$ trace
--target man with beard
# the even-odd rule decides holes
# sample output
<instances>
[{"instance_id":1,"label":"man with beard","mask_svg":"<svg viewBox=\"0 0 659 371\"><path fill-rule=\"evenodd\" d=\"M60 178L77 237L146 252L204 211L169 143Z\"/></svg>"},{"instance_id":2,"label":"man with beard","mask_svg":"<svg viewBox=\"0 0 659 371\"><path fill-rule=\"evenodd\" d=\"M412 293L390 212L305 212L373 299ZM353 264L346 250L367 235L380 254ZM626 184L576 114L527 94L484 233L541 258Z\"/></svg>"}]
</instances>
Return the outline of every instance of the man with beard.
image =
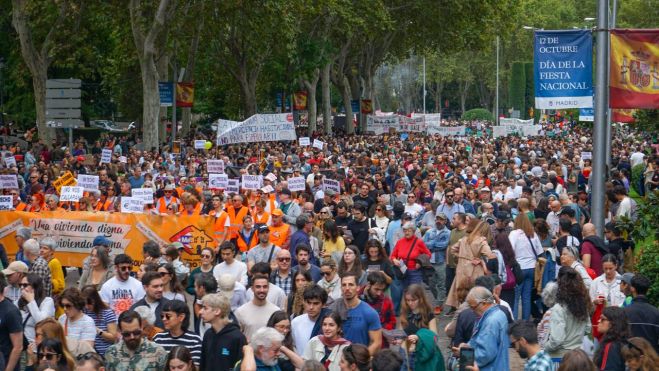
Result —
<instances>
[{"instance_id":1,"label":"man with beard","mask_svg":"<svg viewBox=\"0 0 659 371\"><path fill-rule=\"evenodd\" d=\"M276 305L271 303L267 299L269 288L269 275L263 274L254 274L252 282L252 286L253 296L252 300L244 304L235 311L235 315L246 337L249 338L259 329L266 326L271 314L281 309Z\"/></svg>"},{"instance_id":2,"label":"man with beard","mask_svg":"<svg viewBox=\"0 0 659 371\"><path fill-rule=\"evenodd\" d=\"M537 331L534 323L530 321L519 320L511 324L509 330L510 341L521 358L528 360L525 366L525 370L542 371L552 371L554 368L551 358L541 347L538 343Z\"/></svg>"},{"instance_id":3,"label":"man with beard","mask_svg":"<svg viewBox=\"0 0 659 371\"><path fill-rule=\"evenodd\" d=\"M436 214L442 213L447 216L447 218L453 222L453 215L456 213L465 213L465 208L461 205L454 202L455 191L451 189L445 191L444 198L445 196L445 202L436 209ZM452 224L451 227L455 228L456 226Z\"/></svg>"},{"instance_id":4,"label":"man with beard","mask_svg":"<svg viewBox=\"0 0 659 371\"><path fill-rule=\"evenodd\" d=\"M141 281L146 295L141 299L133 304L130 309L133 310L140 306L145 306L149 307L156 317L154 325L159 328L165 328L162 317L163 311L163 305L169 301L169 300L163 297L164 286L159 272L146 272L142 277Z\"/></svg>"},{"instance_id":5,"label":"man with beard","mask_svg":"<svg viewBox=\"0 0 659 371\"><path fill-rule=\"evenodd\" d=\"M373 271L368 274L367 279L368 283L365 287L361 296L360 299L370 305L379 315L382 328L386 330L391 330L395 329L396 323L396 319L393 302L389 297L384 294L388 286L386 277L381 271Z\"/></svg>"},{"instance_id":6,"label":"man with beard","mask_svg":"<svg viewBox=\"0 0 659 371\"><path fill-rule=\"evenodd\" d=\"M127 370L134 370L157 371L165 369L167 353L162 347L144 338L142 330L142 319L139 314L132 310L128 310L120 314L118 321L119 329L123 340L109 347L105 355L107 369L120 371Z\"/></svg>"},{"instance_id":7,"label":"man with beard","mask_svg":"<svg viewBox=\"0 0 659 371\"><path fill-rule=\"evenodd\" d=\"M114 277L104 283L99 293L103 301L119 316L124 311L129 309L134 303L143 298L145 292L142 284L136 279L130 276L133 261L131 257L125 254L120 254L115 257L114 264L116 272Z\"/></svg>"},{"instance_id":8,"label":"man with beard","mask_svg":"<svg viewBox=\"0 0 659 371\"><path fill-rule=\"evenodd\" d=\"M242 349L247 343L245 336L241 333L238 325L232 322L229 315L231 309L229 300L224 296L220 294L207 294L201 300L202 306L200 310L200 316L204 322L211 325L211 328L205 332L202 344L202 351L200 369L201 371L212 370L227 370L232 368L238 360L242 358L243 353Z\"/></svg>"},{"instance_id":9,"label":"man with beard","mask_svg":"<svg viewBox=\"0 0 659 371\"><path fill-rule=\"evenodd\" d=\"M244 355L242 360L236 365L234 369L239 370L239 369L263 371L277 371L281 370L278 364L280 352L282 348L282 343L285 337L275 329L270 327L265 327L258 329L251 338L250 346L243 347Z\"/></svg>"}]
</instances>

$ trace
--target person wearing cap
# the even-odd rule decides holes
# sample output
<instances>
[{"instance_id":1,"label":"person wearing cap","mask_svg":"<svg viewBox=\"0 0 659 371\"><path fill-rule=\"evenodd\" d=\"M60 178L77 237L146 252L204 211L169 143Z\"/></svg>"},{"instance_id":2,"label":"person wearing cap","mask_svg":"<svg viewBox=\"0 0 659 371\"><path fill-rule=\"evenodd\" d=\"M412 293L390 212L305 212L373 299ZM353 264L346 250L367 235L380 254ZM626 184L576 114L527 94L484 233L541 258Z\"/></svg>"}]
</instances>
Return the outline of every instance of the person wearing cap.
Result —
<instances>
[{"instance_id":1,"label":"person wearing cap","mask_svg":"<svg viewBox=\"0 0 659 371\"><path fill-rule=\"evenodd\" d=\"M249 272L256 263L264 262L272 266L275 266L275 258L278 252L281 248L271 241L273 233L289 233L288 229L288 225L281 221L281 215L275 216L275 214L280 214L281 212L278 208L273 213L273 220L278 219L281 225L276 227L274 225L270 227L263 225L259 227L258 232L259 244L247 252L247 268ZM284 238L288 241L288 236ZM278 234L277 241L280 239ZM271 228L277 228L275 229L271 231Z\"/></svg>"},{"instance_id":2,"label":"person wearing cap","mask_svg":"<svg viewBox=\"0 0 659 371\"><path fill-rule=\"evenodd\" d=\"M314 212L319 213L322 209L326 207L332 210L336 207L336 202L334 202L334 198L336 194L334 190L328 189L323 191L323 197L315 200L314 203Z\"/></svg>"},{"instance_id":3,"label":"person wearing cap","mask_svg":"<svg viewBox=\"0 0 659 371\"><path fill-rule=\"evenodd\" d=\"M15 261L7 265L9 266L2 271L7 280L7 285L4 289L3 296L8 299L18 308L18 302L21 298L21 294L20 283L22 279L28 272L29 268L24 262L20 261Z\"/></svg>"},{"instance_id":4,"label":"person wearing cap","mask_svg":"<svg viewBox=\"0 0 659 371\"><path fill-rule=\"evenodd\" d=\"M281 209L276 209L272 212L271 219L271 224L267 230L263 230L264 232L268 232L269 240L270 242L279 247L286 249L288 249L290 242L290 238L293 232L294 232L290 226L290 225L284 222L284 214Z\"/></svg>"},{"instance_id":5,"label":"person wearing cap","mask_svg":"<svg viewBox=\"0 0 659 371\"><path fill-rule=\"evenodd\" d=\"M292 195L291 191L287 188L282 188L280 195L280 205L279 209L283 214L283 219L285 223L289 225L291 229L291 233L294 233L296 230L296 224L297 218L302 212L300 207L297 203L293 202Z\"/></svg>"},{"instance_id":6,"label":"person wearing cap","mask_svg":"<svg viewBox=\"0 0 659 371\"><path fill-rule=\"evenodd\" d=\"M512 230L509 224L511 217L507 211L501 210L497 212L496 211L495 216L496 220L495 220L494 224L490 225L490 229L492 234L493 241L496 241L496 237L500 234L504 233L507 237Z\"/></svg>"},{"instance_id":7,"label":"person wearing cap","mask_svg":"<svg viewBox=\"0 0 659 371\"><path fill-rule=\"evenodd\" d=\"M624 308L630 305L632 302L631 282L633 277L635 273L627 272L622 274L620 284L620 290L625 296L625 300L620 306Z\"/></svg>"},{"instance_id":8,"label":"person wearing cap","mask_svg":"<svg viewBox=\"0 0 659 371\"><path fill-rule=\"evenodd\" d=\"M17 261L21 261L29 266L29 262L24 253L23 248L24 242L30 239L32 234L32 229L28 227L21 227L17 229L15 238L18 248L18 250L15 257Z\"/></svg>"},{"instance_id":9,"label":"person wearing cap","mask_svg":"<svg viewBox=\"0 0 659 371\"><path fill-rule=\"evenodd\" d=\"M435 226L426 232L423 237L424 242L432 254L430 261L436 273L434 282L430 282L430 291L433 293L435 301L435 308L440 308L436 311L438 315L441 310L441 306L445 300L446 294L445 280L446 274L446 252L448 245L450 236L450 232L446 226L448 219L446 215L440 212L435 216Z\"/></svg>"},{"instance_id":10,"label":"person wearing cap","mask_svg":"<svg viewBox=\"0 0 659 371\"><path fill-rule=\"evenodd\" d=\"M174 197L175 188L173 184L167 184L164 189L164 196L159 198L156 202L155 209L162 215L167 214L167 209L170 204L181 205L179 200L175 195Z\"/></svg>"},{"instance_id":11,"label":"person wearing cap","mask_svg":"<svg viewBox=\"0 0 659 371\"><path fill-rule=\"evenodd\" d=\"M44 292L47 296L51 296L53 292L53 285L51 272L47 262L40 255L40 249L39 242L34 239L30 239L24 242L24 251L26 259L29 261L29 268L28 272L37 274L42 278L44 286Z\"/></svg>"},{"instance_id":12,"label":"person wearing cap","mask_svg":"<svg viewBox=\"0 0 659 371\"><path fill-rule=\"evenodd\" d=\"M8 267L0 276L0 346L0 366L4 370L14 370L20 362L21 353L23 349L24 336L22 323L23 323L21 314L18 308L6 297L4 293L8 286L7 280L5 277L6 273L9 269L10 275L17 275ZM19 262L13 262L15 263L22 264Z\"/></svg>"}]
</instances>

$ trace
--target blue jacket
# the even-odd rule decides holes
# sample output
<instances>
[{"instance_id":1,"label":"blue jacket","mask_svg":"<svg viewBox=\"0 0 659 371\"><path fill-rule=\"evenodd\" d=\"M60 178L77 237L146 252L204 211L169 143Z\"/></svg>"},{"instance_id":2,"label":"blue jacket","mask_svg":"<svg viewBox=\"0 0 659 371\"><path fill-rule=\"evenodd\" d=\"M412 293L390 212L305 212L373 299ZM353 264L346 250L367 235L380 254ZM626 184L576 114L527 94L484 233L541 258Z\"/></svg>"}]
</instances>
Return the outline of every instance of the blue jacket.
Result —
<instances>
[{"instance_id":1,"label":"blue jacket","mask_svg":"<svg viewBox=\"0 0 659 371\"><path fill-rule=\"evenodd\" d=\"M508 322L505 314L500 309L493 305L486 311L475 326L474 333L468 344L475 350L475 360L481 371L488 371L509 370L509 353L508 349L510 344L508 334Z\"/></svg>"},{"instance_id":2,"label":"blue jacket","mask_svg":"<svg viewBox=\"0 0 659 371\"><path fill-rule=\"evenodd\" d=\"M296 250L298 245L302 243L306 244L309 247L311 247L310 239L308 234L302 230L298 230L291 236L289 245L289 249L292 259L292 267L298 264L296 256ZM309 261L313 264L317 264L317 262L313 253L314 252L310 252Z\"/></svg>"},{"instance_id":3,"label":"blue jacket","mask_svg":"<svg viewBox=\"0 0 659 371\"><path fill-rule=\"evenodd\" d=\"M427 231L423 237L424 242L433 255L432 262L437 263L445 263L445 254L444 252L448 246L449 241L450 237L450 232L445 226L440 230L436 227Z\"/></svg>"}]
</instances>

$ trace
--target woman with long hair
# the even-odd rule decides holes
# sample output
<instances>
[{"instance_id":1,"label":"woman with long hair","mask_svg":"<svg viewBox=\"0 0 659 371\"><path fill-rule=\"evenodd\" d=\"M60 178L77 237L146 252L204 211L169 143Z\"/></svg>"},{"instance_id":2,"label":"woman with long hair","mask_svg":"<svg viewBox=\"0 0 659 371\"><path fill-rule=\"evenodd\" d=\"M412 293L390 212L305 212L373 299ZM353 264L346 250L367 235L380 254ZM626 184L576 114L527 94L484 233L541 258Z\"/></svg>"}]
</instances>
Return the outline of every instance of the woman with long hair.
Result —
<instances>
[{"instance_id":1,"label":"woman with long hair","mask_svg":"<svg viewBox=\"0 0 659 371\"><path fill-rule=\"evenodd\" d=\"M360 252L358 248L354 245L347 245L343 253L342 257L339 262L338 270L339 276L343 277L342 276L349 273L358 277L358 285L361 286L365 285L366 281L366 272L363 270L359 256L360 256Z\"/></svg>"},{"instance_id":2,"label":"woman with long hair","mask_svg":"<svg viewBox=\"0 0 659 371\"><path fill-rule=\"evenodd\" d=\"M288 297L287 304L287 312L290 316L291 319L304 313L304 307L303 292L309 285L313 284L313 280L309 271L297 271L293 276L292 289Z\"/></svg>"},{"instance_id":3,"label":"woman with long hair","mask_svg":"<svg viewBox=\"0 0 659 371\"><path fill-rule=\"evenodd\" d=\"M558 287L556 303L552 308L552 312L549 327L549 333L548 338L545 344L545 349L553 359L561 359L568 351L580 348L582 344L583 336L589 331L590 321L590 314L592 306L586 287L579 278L579 274L572 268L564 266L560 268L557 281Z\"/></svg>"},{"instance_id":4,"label":"woman with long hair","mask_svg":"<svg viewBox=\"0 0 659 371\"><path fill-rule=\"evenodd\" d=\"M629 371L651 371L656 370L659 365L659 357L651 344L646 339L639 337L633 337L623 344L621 353L625 361L626 366Z\"/></svg>"},{"instance_id":5,"label":"woman with long hair","mask_svg":"<svg viewBox=\"0 0 659 371\"><path fill-rule=\"evenodd\" d=\"M282 342L281 352L277 364L282 371L293 371L303 363L303 359L293 351L295 349L291 331L291 322L286 312L282 311L275 311L270 317L266 326L273 328L283 335L284 339ZM302 350L296 350L298 353L302 353Z\"/></svg>"},{"instance_id":6,"label":"woman with long hair","mask_svg":"<svg viewBox=\"0 0 659 371\"><path fill-rule=\"evenodd\" d=\"M90 256L89 263L86 269L83 269L82 275L79 282L78 287L80 289L88 285L94 285L99 290L105 282L114 276L113 268L111 268L112 264L108 248L104 246L94 246L90 252Z\"/></svg>"},{"instance_id":7,"label":"woman with long hair","mask_svg":"<svg viewBox=\"0 0 659 371\"><path fill-rule=\"evenodd\" d=\"M507 303L513 303L515 296L515 289L516 285L514 273L514 267L517 263L513 249L507 234L503 233L499 233L495 239L495 252L497 255L497 272L501 278L503 276L501 270L504 270L506 274L506 281L502 282L502 289L499 297ZM499 254L501 255L502 261L498 261Z\"/></svg>"},{"instance_id":8,"label":"woman with long hair","mask_svg":"<svg viewBox=\"0 0 659 371\"><path fill-rule=\"evenodd\" d=\"M370 355L367 347L361 344L350 344L342 349L340 363L339 361L340 371L370 371Z\"/></svg>"},{"instance_id":9,"label":"woman with long hair","mask_svg":"<svg viewBox=\"0 0 659 371\"><path fill-rule=\"evenodd\" d=\"M107 349L116 342L118 331L116 314L101 298L95 285L89 285L82 288L81 293L85 301L84 313L93 319L96 327L96 337L94 347L97 353L104 355Z\"/></svg>"},{"instance_id":10,"label":"woman with long hair","mask_svg":"<svg viewBox=\"0 0 659 371\"><path fill-rule=\"evenodd\" d=\"M497 257L491 250L488 241L492 239L488 222L478 221L473 231L461 239L456 246L452 247L450 252L457 257L456 274L447 296L446 305L456 308L464 301L469 291L473 286L476 278L485 274L485 264L483 258L492 259Z\"/></svg>"},{"instance_id":11,"label":"woman with long hair","mask_svg":"<svg viewBox=\"0 0 659 371\"><path fill-rule=\"evenodd\" d=\"M35 324L44 319L55 315L55 307L52 297L45 297L43 283L43 279L35 273L27 273L21 280L19 284L21 292L21 297L18 302L18 307L21 312L24 334L28 344L35 342Z\"/></svg>"},{"instance_id":12,"label":"woman with long hair","mask_svg":"<svg viewBox=\"0 0 659 371\"><path fill-rule=\"evenodd\" d=\"M339 300L342 296L340 278L338 274L337 265L335 261L331 258L325 259L321 262L320 269L322 277L317 283L320 287L324 289L328 294L328 298L333 301L334 300Z\"/></svg>"},{"instance_id":13,"label":"woman with long hair","mask_svg":"<svg viewBox=\"0 0 659 371\"><path fill-rule=\"evenodd\" d=\"M549 208L549 199L546 197L542 197L538 202L536 207L533 212L534 214L536 219L546 219L548 215L551 210Z\"/></svg>"},{"instance_id":14,"label":"woman with long hair","mask_svg":"<svg viewBox=\"0 0 659 371\"><path fill-rule=\"evenodd\" d=\"M575 349L566 353L561 363L558 367L558 371L598 371L595 365L587 354L581 349Z\"/></svg>"},{"instance_id":15,"label":"woman with long hair","mask_svg":"<svg viewBox=\"0 0 659 371\"><path fill-rule=\"evenodd\" d=\"M59 371L68 371L73 369L74 365L73 361L71 359L67 358L64 352L64 345L61 340L54 338L46 338L37 346L37 358L36 369L45 369Z\"/></svg>"},{"instance_id":16,"label":"woman with long hair","mask_svg":"<svg viewBox=\"0 0 659 371\"><path fill-rule=\"evenodd\" d=\"M73 365L74 362L74 358L68 348L64 330L60 324L53 317L48 317L38 322L35 326L35 335L34 342L29 344L27 348L27 357L26 366L34 368L34 366L37 362L37 350L39 349L39 345L46 339L57 339L62 345L62 352L61 352L69 365Z\"/></svg>"},{"instance_id":17,"label":"woman with long hair","mask_svg":"<svg viewBox=\"0 0 659 371\"><path fill-rule=\"evenodd\" d=\"M367 241L365 253L366 257L362 261L362 265L366 270L366 272L377 271L384 273L388 284L391 283L395 275L393 266L382 244L377 239L371 239Z\"/></svg>"},{"instance_id":18,"label":"woman with long hair","mask_svg":"<svg viewBox=\"0 0 659 371\"><path fill-rule=\"evenodd\" d=\"M540 218L535 220L533 223L534 229L537 235L541 242L542 248L548 248L553 246L551 237L550 232L550 228L547 222L543 219Z\"/></svg>"},{"instance_id":19,"label":"woman with long hair","mask_svg":"<svg viewBox=\"0 0 659 371\"><path fill-rule=\"evenodd\" d=\"M344 349L351 343L342 337L342 325L343 321L340 315L334 311L325 315L321 320L321 334L317 335L310 339L307 347L304 351L304 358L310 360L319 361L328 371L341 371L341 356Z\"/></svg>"},{"instance_id":20,"label":"woman with long hair","mask_svg":"<svg viewBox=\"0 0 659 371\"><path fill-rule=\"evenodd\" d=\"M186 303L186 299L184 294L184 290L182 286L178 281L174 267L172 263L167 263L165 264L161 264L158 269L158 273L159 273L163 282L163 297L169 300L179 300Z\"/></svg>"},{"instance_id":21,"label":"woman with long hair","mask_svg":"<svg viewBox=\"0 0 659 371\"><path fill-rule=\"evenodd\" d=\"M599 334L603 335L599 343L599 347L595 353L594 361L599 370L625 370L625 363L621 353L623 345L631 335L631 333L625 312L621 307L609 306L604 308L600 317L597 327Z\"/></svg>"},{"instance_id":22,"label":"woman with long hair","mask_svg":"<svg viewBox=\"0 0 659 371\"><path fill-rule=\"evenodd\" d=\"M59 304L64 310L64 314L61 315L58 320L64 329L65 335L67 338L67 342L75 342L89 345L89 347L82 345L79 347L71 347L74 354L78 354L85 348L94 347L95 340L97 335L94 320L83 312L86 304L79 290L73 286L64 290L59 299Z\"/></svg>"},{"instance_id":23,"label":"woman with long hair","mask_svg":"<svg viewBox=\"0 0 659 371\"><path fill-rule=\"evenodd\" d=\"M523 282L516 286L515 297L513 308L513 314L514 318L518 318L518 304L521 298L522 308L522 319L528 320L531 314L531 300L534 289L534 280L535 268L539 255L543 254L544 250L540 240L533 227L528 217L521 212L514 220L514 228L509 235L509 239L517 261L523 273Z\"/></svg>"},{"instance_id":24,"label":"woman with long hair","mask_svg":"<svg viewBox=\"0 0 659 371\"><path fill-rule=\"evenodd\" d=\"M175 346L169 353L167 357L164 371L197 371L197 368L194 363L191 351L187 347L181 346Z\"/></svg>"},{"instance_id":25,"label":"woman with long hair","mask_svg":"<svg viewBox=\"0 0 659 371\"><path fill-rule=\"evenodd\" d=\"M321 254L323 258L331 258L336 261L340 259L346 247L345 242L339 231L335 221L330 219L325 221L323 227L323 237L322 244L323 248Z\"/></svg>"}]
</instances>

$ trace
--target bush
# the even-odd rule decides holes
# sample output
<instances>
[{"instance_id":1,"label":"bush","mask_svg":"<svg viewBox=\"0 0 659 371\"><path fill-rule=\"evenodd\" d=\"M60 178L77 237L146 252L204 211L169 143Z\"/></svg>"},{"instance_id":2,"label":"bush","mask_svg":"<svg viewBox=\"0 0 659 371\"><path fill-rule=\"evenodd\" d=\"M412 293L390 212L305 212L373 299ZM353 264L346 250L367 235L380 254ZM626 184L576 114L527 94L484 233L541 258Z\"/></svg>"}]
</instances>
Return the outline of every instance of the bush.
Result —
<instances>
[{"instance_id":1,"label":"bush","mask_svg":"<svg viewBox=\"0 0 659 371\"><path fill-rule=\"evenodd\" d=\"M477 109L468 110L462 115L462 119L465 120L481 120L493 122L494 121L494 117L491 112L485 109L481 108L477 108Z\"/></svg>"},{"instance_id":2,"label":"bush","mask_svg":"<svg viewBox=\"0 0 659 371\"><path fill-rule=\"evenodd\" d=\"M643 174L645 169L644 164L638 164L632 168L631 179L632 184L631 185L636 192L640 195L643 195L643 193L639 188L641 184L641 180L642 178L644 182L644 176Z\"/></svg>"}]
</instances>

